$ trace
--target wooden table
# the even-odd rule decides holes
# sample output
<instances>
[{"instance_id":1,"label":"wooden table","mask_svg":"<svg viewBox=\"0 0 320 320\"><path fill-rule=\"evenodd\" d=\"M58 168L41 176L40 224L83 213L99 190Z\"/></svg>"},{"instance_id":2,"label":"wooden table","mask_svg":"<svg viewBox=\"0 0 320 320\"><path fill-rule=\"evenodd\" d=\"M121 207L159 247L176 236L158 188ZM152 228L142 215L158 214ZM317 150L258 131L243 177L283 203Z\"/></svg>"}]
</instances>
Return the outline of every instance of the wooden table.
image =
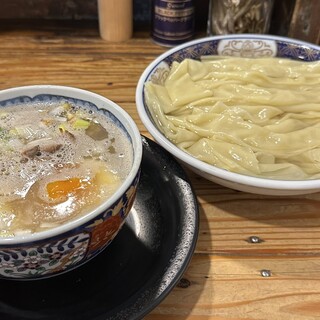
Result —
<instances>
[{"instance_id":1,"label":"wooden table","mask_svg":"<svg viewBox=\"0 0 320 320\"><path fill-rule=\"evenodd\" d=\"M192 182L200 205L200 231L195 253L180 283L145 319L150 320L160 320L257 319L314 319L320 316L320 193L307 196L283 197L262 196L238 192L207 181L191 172L187 171ZM142 124L136 111L135 100L135 90L138 79L145 68L154 58L166 50L151 41L148 34L135 33L133 39L122 43L107 43L99 37L97 24L52 22L26 23L6 21L0 24L0 89L33 84L52 84L73 86L92 91L107 97L125 108L131 115L144 135L151 137Z\"/></svg>"}]
</instances>

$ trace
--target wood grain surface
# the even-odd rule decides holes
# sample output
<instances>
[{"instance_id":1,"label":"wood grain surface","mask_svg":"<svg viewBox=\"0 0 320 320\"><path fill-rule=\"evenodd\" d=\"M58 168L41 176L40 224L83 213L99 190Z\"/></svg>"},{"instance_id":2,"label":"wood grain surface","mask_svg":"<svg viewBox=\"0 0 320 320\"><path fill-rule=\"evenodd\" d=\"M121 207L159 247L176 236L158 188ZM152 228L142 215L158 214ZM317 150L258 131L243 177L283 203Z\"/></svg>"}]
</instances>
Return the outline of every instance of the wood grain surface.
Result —
<instances>
[{"instance_id":1,"label":"wood grain surface","mask_svg":"<svg viewBox=\"0 0 320 320\"><path fill-rule=\"evenodd\" d=\"M225 320L300 319L320 319L320 194L290 197L276 197L248 194L226 188L205 180L186 169L191 180L200 205L200 232L195 252L190 264L180 282L171 292L145 319L150 320ZM151 41L148 34L135 34L129 41L118 43L106 42L100 38L97 23L69 23L59 22L34 23L8 21L0 23L0 89L33 84L52 84L72 86L92 91L107 97L120 105L128 111L137 124L142 134L150 137L138 116L135 103L135 91L138 80L142 72L153 59L166 50Z\"/></svg>"}]
</instances>

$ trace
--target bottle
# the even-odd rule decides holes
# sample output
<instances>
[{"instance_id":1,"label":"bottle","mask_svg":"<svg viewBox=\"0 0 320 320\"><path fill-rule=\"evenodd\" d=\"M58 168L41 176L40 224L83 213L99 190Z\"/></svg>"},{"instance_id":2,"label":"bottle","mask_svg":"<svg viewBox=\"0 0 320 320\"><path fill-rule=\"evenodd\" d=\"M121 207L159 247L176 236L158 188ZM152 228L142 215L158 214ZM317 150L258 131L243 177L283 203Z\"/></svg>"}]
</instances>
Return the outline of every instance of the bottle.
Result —
<instances>
[{"instance_id":1,"label":"bottle","mask_svg":"<svg viewBox=\"0 0 320 320\"><path fill-rule=\"evenodd\" d=\"M194 5L193 0L153 0L152 11L152 38L157 43L164 46L174 46L183 43L192 39L194 35Z\"/></svg>"},{"instance_id":2,"label":"bottle","mask_svg":"<svg viewBox=\"0 0 320 320\"><path fill-rule=\"evenodd\" d=\"M119 42L128 40L132 37L133 27L133 7L132 0L98 0L98 5L99 27L100 35L104 40L114 42Z\"/></svg>"}]
</instances>

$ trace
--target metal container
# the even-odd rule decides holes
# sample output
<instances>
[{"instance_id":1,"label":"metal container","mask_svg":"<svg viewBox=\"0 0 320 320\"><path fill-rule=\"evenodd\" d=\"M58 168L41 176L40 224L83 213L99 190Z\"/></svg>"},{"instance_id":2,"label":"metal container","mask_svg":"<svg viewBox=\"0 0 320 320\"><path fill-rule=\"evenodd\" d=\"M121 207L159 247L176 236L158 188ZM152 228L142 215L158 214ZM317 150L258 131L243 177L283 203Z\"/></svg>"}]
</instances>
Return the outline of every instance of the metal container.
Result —
<instances>
[{"instance_id":1,"label":"metal container","mask_svg":"<svg viewBox=\"0 0 320 320\"><path fill-rule=\"evenodd\" d=\"M194 5L193 0L154 0L152 8L152 37L155 42L161 45L168 46L174 46L190 40L193 38L194 32Z\"/></svg>"}]
</instances>

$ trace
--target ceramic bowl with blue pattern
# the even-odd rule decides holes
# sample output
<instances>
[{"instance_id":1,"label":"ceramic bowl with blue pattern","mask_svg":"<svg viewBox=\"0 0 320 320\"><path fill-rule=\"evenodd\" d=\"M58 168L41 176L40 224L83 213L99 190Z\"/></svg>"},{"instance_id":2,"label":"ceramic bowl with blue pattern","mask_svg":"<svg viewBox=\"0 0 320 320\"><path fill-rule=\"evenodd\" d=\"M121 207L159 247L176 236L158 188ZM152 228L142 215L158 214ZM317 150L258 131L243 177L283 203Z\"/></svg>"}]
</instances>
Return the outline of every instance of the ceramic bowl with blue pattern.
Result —
<instances>
[{"instance_id":1,"label":"ceramic bowl with blue pattern","mask_svg":"<svg viewBox=\"0 0 320 320\"><path fill-rule=\"evenodd\" d=\"M167 139L153 119L145 101L144 89L146 81L151 81L157 84L162 84L168 74L171 64L175 61L180 62L187 58L199 60L203 56L219 55L222 56L232 56L249 58L268 57L280 57L298 60L309 61L313 61L320 60L320 46L289 38L269 35L239 34L231 35L212 36L191 41L173 48L165 52L149 64L140 77L136 90L136 98L137 110L141 120L149 132L158 143L183 163L196 173L209 180L219 184L236 190L259 194L274 195L285 195L306 194L320 191L320 179L292 181L267 179L234 173L214 166L204 162L183 151Z\"/></svg>"},{"instance_id":2,"label":"ceramic bowl with blue pattern","mask_svg":"<svg viewBox=\"0 0 320 320\"><path fill-rule=\"evenodd\" d=\"M0 237L0 278L29 280L45 278L58 275L82 265L103 251L111 242L119 232L134 202L140 175L142 155L142 142L140 133L135 123L127 112L118 105L103 96L84 90L70 87L46 85L36 85L7 89L0 92L0 112L6 105L45 101L56 101L61 99L72 102L78 105L93 105L103 114L114 122L120 129L133 153L133 163L128 175L111 197L104 201L98 207L83 215L51 229L39 232L22 234L11 237Z\"/></svg>"}]
</instances>

